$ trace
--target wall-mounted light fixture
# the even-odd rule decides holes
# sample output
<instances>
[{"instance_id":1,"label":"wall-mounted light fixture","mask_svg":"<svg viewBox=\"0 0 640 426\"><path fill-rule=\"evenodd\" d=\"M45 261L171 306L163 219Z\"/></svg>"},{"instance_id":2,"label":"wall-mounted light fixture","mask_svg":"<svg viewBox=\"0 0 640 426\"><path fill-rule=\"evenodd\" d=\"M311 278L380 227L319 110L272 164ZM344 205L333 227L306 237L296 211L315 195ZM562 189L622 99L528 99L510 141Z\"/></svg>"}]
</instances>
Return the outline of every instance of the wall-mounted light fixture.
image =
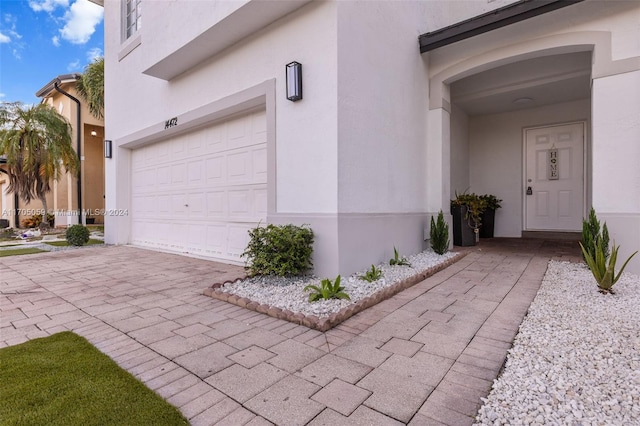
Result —
<instances>
[{"instance_id":1,"label":"wall-mounted light fixture","mask_svg":"<svg viewBox=\"0 0 640 426\"><path fill-rule=\"evenodd\" d=\"M294 61L286 65L286 93L287 99L294 102L302 99L302 64Z\"/></svg>"},{"instance_id":2,"label":"wall-mounted light fixture","mask_svg":"<svg viewBox=\"0 0 640 426\"><path fill-rule=\"evenodd\" d=\"M92 137L96 137L97 136L97 132L94 130L93 129L90 133Z\"/></svg>"},{"instance_id":3,"label":"wall-mounted light fixture","mask_svg":"<svg viewBox=\"0 0 640 426\"><path fill-rule=\"evenodd\" d=\"M112 158L112 141L110 140L105 140L104 143L104 157L107 158Z\"/></svg>"}]
</instances>

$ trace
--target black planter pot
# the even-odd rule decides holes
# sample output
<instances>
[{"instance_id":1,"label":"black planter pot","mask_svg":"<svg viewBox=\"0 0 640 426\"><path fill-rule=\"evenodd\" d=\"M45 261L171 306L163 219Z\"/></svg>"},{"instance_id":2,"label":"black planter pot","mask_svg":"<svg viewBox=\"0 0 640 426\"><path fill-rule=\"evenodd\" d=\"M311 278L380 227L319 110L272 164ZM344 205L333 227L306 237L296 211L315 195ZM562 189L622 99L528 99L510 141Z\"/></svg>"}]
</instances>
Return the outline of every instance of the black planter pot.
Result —
<instances>
[{"instance_id":1,"label":"black planter pot","mask_svg":"<svg viewBox=\"0 0 640 426\"><path fill-rule=\"evenodd\" d=\"M472 246L476 245L476 239L474 229L469 225L468 221L465 217L467 213L467 207L465 206L453 205L455 206L451 206L451 213L453 216L453 241L455 246Z\"/></svg>"},{"instance_id":2,"label":"black planter pot","mask_svg":"<svg viewBox=\"0 0 640 426\"><path fill-rule=\"evenodd\" d=\"M495 211L496 209L487 209L483 211L481 218L481 226L479 230L479 238L493 238L494 236Z\"/></svg>"}]
</instances>

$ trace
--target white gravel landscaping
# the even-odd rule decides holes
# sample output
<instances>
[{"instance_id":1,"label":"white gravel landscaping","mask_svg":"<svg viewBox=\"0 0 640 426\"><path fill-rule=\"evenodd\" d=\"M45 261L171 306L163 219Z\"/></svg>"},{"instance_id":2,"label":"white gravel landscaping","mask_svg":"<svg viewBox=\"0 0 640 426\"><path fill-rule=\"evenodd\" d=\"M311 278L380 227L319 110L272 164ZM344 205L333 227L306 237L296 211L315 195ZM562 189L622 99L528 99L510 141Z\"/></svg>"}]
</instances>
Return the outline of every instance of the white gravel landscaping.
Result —
<instances>
[{"instance_id":1,"label":"white gravel landscaping","mask_svg":"<svg viewBox=\"0 0 640 426\"><path fill-rule=\"evenodd\" d=\"M594 279L585 264L551 261L540 289L521 325L501 376L495 380L492 390L476 419L477 425L640 425L640 277L626 273L613 288L616 294L606 295L599 293Z\"/></svg>"},{"instance_id":2,"label":"white gravel landscaping","mask_svg":"<svg viewBox=\"0 0 640 426\"><path fill-rule=\"evenodd\" d=\"M441 256L431 250L427 250L421 253L406 258L412 266L391 266L387 264L375 265L383 270L383 274L380 279L371 283L358 278L367 271L359 272L349 277L342 277L341 282L345 292L350 296L350 300L336 299L316 301L312 303L308 302L310 291L304 292L303 288L310 284L320 286L321 278L313 276L289 278L269 277L255 277L226 284L219 289L249 299L256 302L307 315L314 315L320 318L327 317L334 313L406 278L416 275L453 257L454 253L449 252ZM337 277L329 277L333 280Z\"/></svg>"}]
</instances>

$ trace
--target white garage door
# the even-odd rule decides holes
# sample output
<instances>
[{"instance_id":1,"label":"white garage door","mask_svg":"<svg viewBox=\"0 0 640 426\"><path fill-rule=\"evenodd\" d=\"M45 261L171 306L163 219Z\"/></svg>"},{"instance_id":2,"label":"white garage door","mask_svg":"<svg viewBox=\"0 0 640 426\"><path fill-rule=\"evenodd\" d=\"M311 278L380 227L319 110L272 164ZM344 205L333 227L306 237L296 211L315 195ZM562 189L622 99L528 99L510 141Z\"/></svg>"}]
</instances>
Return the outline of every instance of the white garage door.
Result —
<instances>
[{"instance_id":1,"label":"white garage door","mask_svg":"<svg viewBox=\"0 0 640 426\"><path fill-rule=\"evenodd\" d=\"M137 149L132 152L132 244L226 260L239 261L248 241L248 231L260 222L265 223L267 210L267 168L265 111L259 111L228 120L193 132Z\"/></svg>"}]
</instances>

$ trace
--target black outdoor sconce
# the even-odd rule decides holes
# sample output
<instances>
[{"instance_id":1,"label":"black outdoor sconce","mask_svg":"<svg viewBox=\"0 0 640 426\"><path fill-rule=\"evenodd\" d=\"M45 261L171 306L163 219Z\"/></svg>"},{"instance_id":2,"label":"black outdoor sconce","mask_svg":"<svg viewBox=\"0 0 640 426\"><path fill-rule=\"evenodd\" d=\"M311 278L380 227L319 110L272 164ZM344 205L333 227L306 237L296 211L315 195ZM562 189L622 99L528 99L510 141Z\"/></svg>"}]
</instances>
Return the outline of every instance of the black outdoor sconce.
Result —
<instances>
[{"instance_id":1,"label":"black outdoor sconce","mask_svg":"<svg viewBox=\"0 0 640 426\"><path fill-rule=\"evenodd\" d=\"M112 158L112 141L110 140L105 140L104 143L104 157L107 158Z\"/></svg>"},{"instance_id":2,"label":"black outdoor sconce","mask_svg":"<svg viewBox=\"0 0 640 426\"><path fill-rule=\"evenodd\" d=\"M286 93L287 99L294 102L303 99L302 88L302 64L294 61L286 65Z\"/></svg>"}]
</instances>

